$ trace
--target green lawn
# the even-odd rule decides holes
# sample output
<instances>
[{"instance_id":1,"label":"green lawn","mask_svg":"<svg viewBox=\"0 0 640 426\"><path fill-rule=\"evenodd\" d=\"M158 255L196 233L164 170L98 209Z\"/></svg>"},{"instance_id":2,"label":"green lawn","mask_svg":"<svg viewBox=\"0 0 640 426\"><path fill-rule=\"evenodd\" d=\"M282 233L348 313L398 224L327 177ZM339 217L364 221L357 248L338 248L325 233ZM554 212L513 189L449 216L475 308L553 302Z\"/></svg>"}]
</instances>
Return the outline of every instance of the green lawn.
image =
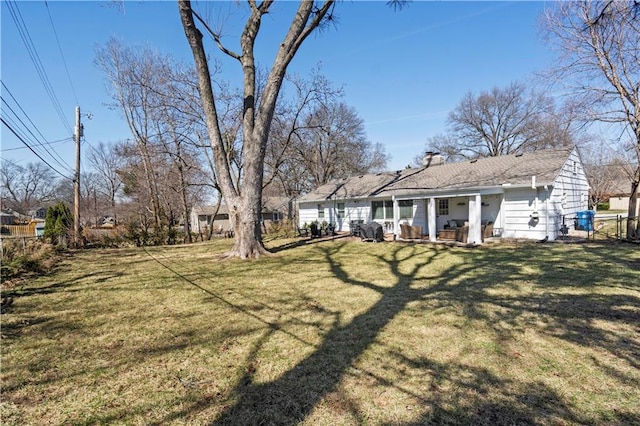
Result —
<instances>
[{"instance_id":1,"label":"green lawn","mask_svg":"<svg viewBox=\"0 0 640 426\"><path fill-rule=\"evenodd\" d=\"M497 243L471 249L422 244L370 243L338 239L304 244L291 240L270 242L274 255L255 261L219 261L215 257L230 247L229 239L187 246L82 251L62 261L51 274L3 292L15 301L2 316L1 421L3 425L83 424L198 425L212 424L399 425L440 424L640 425L640 248L636 245L600 243L576 244Z\"/></svg>"}]
</instances>

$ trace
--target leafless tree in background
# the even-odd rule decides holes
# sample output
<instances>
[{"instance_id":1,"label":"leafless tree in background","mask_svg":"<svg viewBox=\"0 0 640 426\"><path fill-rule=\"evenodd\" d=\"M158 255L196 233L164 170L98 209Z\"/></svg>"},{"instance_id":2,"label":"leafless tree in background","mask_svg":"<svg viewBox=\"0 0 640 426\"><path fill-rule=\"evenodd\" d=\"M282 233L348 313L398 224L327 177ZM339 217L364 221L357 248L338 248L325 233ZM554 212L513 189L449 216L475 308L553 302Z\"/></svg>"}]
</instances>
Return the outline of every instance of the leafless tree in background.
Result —
<instances>
[{"instance_id":1,"label":"leafless tree in background","mask_svg":"<svg viewBox=\"0 0 640 426\"><path fill-rule=\"evenodd\" d=\"M532 88L528 88L521 83L513 83L503 88L495 87L489 91L476 94L468 92L448 116L447 124L450 131L446 134L436 135L427 141L427 150L439 152L449 158L458 159L497 156L548 148L573 146L574 140L571 124L571 116L557 111L553 99Z\"/></svg>"},{"instance_id":2,"label":"leafless tree in background","mask_svg":"<svg viewBox=\"0 0 640 426\"><path fill-rule=\"evenodd\" d=\"M138 49L122 46L116 39L110 39L106 45L97 51L96 63L100 66L107 76L111 95L116 105L123 114L133 138L134 144L140 159L140 166L144 172L143 176L149 202L152 207L154 229L158 231L167 226L165 214L161 207L155 168L153 140L154 132L151 121L151 112L153 104L153 88L159 86L158 63L162 63L165 58L149 49Z\"/></svg>"},{"instance_id":3,"label":"leafless tree in background","mask_svg":"<svg viewBox=\"0 0 640 426\"><path fill-rule=\"evenodd\" d=\"M289 84L281 94L272 126L265 157L265 189L271 193L295 196L309 191L334 179L383 170L387 165L388 156L382 146L373 144L366 138L363 122L355 110L340 102L343 95L342 89L333 87L332 83L315 68L307 79L298 75L287 77ZM285 99L284 92L289 88L293 89L293 96Z\"/></svg>"},{"instance_id":4,"label":"leafless tree in background","mask_svg":"<svg viewBox=\"0 0 640 426\"><path fill-rule=\"evenodd\" d=\"M113 144L107 144L100 142L97 147L89 150L87 154L88 161L92 169L98 176L99 181L98 192L108 199L109 213L117 223L116 196L122 184L118 171L122 164L122 160L117 154Z\"/></svg>"},{"instance_id":5,"label":"leafless tree in background","mask_svg":"<svg viewBox=\"0 0 640 426\"><path fill-rule=\"evenodd\" d=\"M546 14L546 30L549 36L550 44L557 49L557 65L553 70L558 82L565 86L568 93L585 105L584 119L620 125L621 141L628 137L634 141L633 148L636 160L628 211L627 234L630 238L640 235L640 220L635 228L632 218L638 216L636 209L640 177L640 4L636 1L589 1L576 2L557 2Z\"/></svg>"},{"instance_id":6,"label":"leafless tree in background","mask_svg":"<svg viewBox=\"0 0 640 426\"><path fill-rule=\"evenodd\" d=\"M306 125L302 131L300 137L301 143L296 146L297 155L308 174L307 189L312 189L337 178L383 170L386 165L388 157L380 144L371 144L366 138L363 122L354 109L342 103L333 103L328 105L323 105L312 111L306 119Z\"/></svg>"},{"instance_id":7,"label":"leafless tree in background","mask_svg":"<svg viewBox=\"0 0 640 426\"><path fill-rule=\"evenodd\" d=\"M20 213L25 214L30 210L40 207L47 207L48 204L56 200L58 182L53 171L43 163L29 163L25 166L22 166L3 158L0 167L0 178L2 201L2 208L10 208ZM71 180L67 183L71 186Z\"/></svg>"},{"instance_id":8,"label":"leafless tree in background","mask_svg":"<svg viewBox=\"0 0 640 426\"><path fill-rule=\"evenodd\" d=\"M140 203L134 210L141 223L147 223L148 213L152 213L154 232L158 238L167 229L171 229L182 220L186 242L191 240L189 219L192 206L203 198L204 188L202 168L198 138L204 125L203 118L193 78L193 70L177 62L170 55L163 55L146 48L126 47L111 39L104 48L98 50L96 62L102 67L108 78L116 106L122 111L132 133L132 142L121 143L117 153L122 163L118 169L118 175L124 182L124 194L128 196L130 202Z\"/></svg>"},{"instance_id":9,"label":"leafless tree in background","mask_svg":"<svg viewBox=\"0 0 640 426\"><path fill-rule=\"evenodd\" d=\"M622 189L621 182L627 182L631 180L635 169L627 158L621 156L604 141L601 141L590 148L580 150L583 159L590 186L590 198L593 206L608 200L611 195L619 195Z\"/></svg>"}]
</instances>

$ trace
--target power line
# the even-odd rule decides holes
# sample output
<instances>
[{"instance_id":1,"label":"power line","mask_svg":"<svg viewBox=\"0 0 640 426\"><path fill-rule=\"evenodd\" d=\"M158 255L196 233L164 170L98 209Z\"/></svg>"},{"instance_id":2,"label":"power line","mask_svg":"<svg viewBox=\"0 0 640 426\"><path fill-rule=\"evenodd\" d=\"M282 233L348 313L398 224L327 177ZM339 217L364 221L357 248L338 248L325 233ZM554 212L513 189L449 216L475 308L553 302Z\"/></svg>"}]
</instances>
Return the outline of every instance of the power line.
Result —
<instances>
[{"instance_id":1,"label":"power line","mask_svg":"<svg viewBox=\"0 0 640 426\"><path fill-rule=\"evenodd\" d=\"M48 141L45 143L32 144L32 146L37 147L44 147L45 145L50 146L52 144L64 142L73 141L73 137L68 137L66 138L53 141ZM23 146L19 147L9 148L2 148L1 150L2 152L6 152L20 150L27 149L27 147Z\"/></svg>"},{"instance_id":2,"label":"power line","mask_svg":"<svg viewBox=\"0 0 640 426\"><path fill-rule=\"evenodd\" d=\"M67 168L71 169L71 167L47 141L47 140L34 123L11 92L4 82L2 82L2 86L35 130L41 137L43 142L41 142L38 138L29 128L13 109L5 99L0 95L2 101L22 125L33 137L37 143L32 143L32 145L40 146L47 145L49 146L49 150L47 150L47 154L63 168ZM17 123L13 125L17 127ZM56 159L53 154L58 157ZM28 139L30 138L24 137Z\"/></svg>"},{"instance_id":3,"label":"power line","mask_svg":"<svg viewBox=\"0 0 640 426\"><path fill-rule=\"evenodd\" d=\"M36 155L41 161L51 169L64 178L64 179L73 180L59 171L50 164L35 151L4 119L4 118L0 116L0 121L28 148L30 149L32 153Z\"/></svg>"},{"instance_id":4,"label":"power line","mask_svg":"<svg viewBox=\"0 0 640 426\"><path fill-rule=\"evenodd\" d=\"M33 146L29 142L29 137L18 129L19 125L9 117L5 116L6 122L3 118L3 122L20 141L32 152L41 160L51 168L57 172L57 173L62 174L49 163L45 160L42 154L37 152ZM61 165L65 171L64 166Z\"/></svg>"},{"instance_id":5,"label":"power line","mask_svg":"<svg viewBox=\"0 0 640 426\"><path fill-rule=\"evenodd\" d=\"M14 0L9 0L7 4L10 13L31 60L39 76L52 103L54 108L64 127L73 135L73 132L68 120L65 116L62 108L48 77L37 50L34 44L17 4Z\"/></svg>"},{"instance_id":6,"label":"power line","mask_svg":"<svg viewBox=\"0 0 640 426\"><path fill-rule=\"evenodd\" d=\"M79 103L75 90L67 65L63 52L51 14L49 9L48 2L45 0L45 4L49 18L55 37L58 47L62 60L69 82L70 86L76 102L76 105L79 105Z\"/></svg>"}]
</instances>

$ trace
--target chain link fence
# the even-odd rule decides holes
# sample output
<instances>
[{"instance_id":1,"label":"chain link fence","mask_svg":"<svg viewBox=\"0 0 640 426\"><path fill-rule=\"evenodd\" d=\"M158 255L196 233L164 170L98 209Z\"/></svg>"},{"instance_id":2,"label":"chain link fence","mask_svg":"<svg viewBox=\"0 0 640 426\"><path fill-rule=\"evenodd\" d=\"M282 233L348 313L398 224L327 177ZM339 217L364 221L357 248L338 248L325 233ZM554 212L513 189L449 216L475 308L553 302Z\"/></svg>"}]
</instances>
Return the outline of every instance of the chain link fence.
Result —
<instances>
[{"instance_id":1,"label":"chain link fence","mask_svg":"<svg viewBox=\"0 0 640 426\"><path fill-rule=\"evenodd\" d=\"M626 215L604 213L596 215L565 215L561 217L559 235L559 240L599 240L640 241L639 217L633 217L628 219ZM627 232L630 228L631 233Z\"/></svg>"}]
</instances>

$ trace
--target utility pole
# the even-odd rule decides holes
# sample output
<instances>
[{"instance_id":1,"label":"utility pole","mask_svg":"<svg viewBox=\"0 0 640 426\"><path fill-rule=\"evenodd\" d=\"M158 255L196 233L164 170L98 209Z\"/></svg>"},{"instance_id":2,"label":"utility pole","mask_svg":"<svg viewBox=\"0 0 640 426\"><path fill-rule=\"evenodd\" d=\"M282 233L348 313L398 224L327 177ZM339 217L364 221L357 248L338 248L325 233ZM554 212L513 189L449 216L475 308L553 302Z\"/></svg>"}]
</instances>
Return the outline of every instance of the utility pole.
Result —
<instances>
[{"instance_id":1,"label":"utility pole","mask_svg":"<svg viewBox=\"0 0 640 426\"><path fill-rule=\"evenodd\" d=\"M75 154L75 165L74 188L74 244L76 248L79 247L80 235L80 157L80 142L83 129L80 120L80 108L78 105L75 111L76 115L75 136L76 147Z\"/></svg>"}]
</instances>

